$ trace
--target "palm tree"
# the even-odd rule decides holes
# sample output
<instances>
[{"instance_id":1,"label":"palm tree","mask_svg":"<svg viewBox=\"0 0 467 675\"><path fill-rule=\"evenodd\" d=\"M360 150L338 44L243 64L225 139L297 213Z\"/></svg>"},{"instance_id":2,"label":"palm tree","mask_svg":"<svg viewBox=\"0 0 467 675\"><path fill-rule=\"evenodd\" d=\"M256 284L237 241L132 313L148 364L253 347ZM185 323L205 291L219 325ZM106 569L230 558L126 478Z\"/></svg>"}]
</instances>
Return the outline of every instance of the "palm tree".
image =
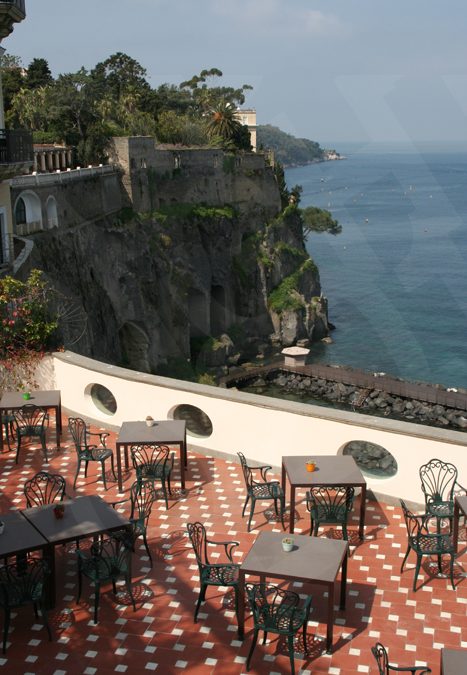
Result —
<instances>
[{"instance_id":1,"label":"palm tree","mask_svg":"<svg viewBox=\"0 0 467 675\"><path fill-rule=\"evenodd\" d=\"M207 114L207 130L210 137L219 137L226 141L230 139L241 129L241 124L236 115L236 110L233 104L222 98Z\"/></svg>"}]
</instances>

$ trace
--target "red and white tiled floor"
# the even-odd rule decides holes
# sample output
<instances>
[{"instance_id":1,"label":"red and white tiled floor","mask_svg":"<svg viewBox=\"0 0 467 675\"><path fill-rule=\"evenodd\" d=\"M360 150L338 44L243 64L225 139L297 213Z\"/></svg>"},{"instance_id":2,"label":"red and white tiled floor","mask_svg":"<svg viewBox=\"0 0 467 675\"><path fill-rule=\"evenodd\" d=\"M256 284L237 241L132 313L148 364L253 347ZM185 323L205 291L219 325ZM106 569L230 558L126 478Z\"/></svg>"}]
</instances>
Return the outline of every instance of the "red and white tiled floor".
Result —
<instances>
[{"instance_id":1,"label":"red and white tiled floor","mask_svg":"<svg viewBox=\"0 0 467 675\"><path fill-rule=\"evenodd\" d=\"M16 674L97 675L156 672L161 674L236 675L244 673L251 637L252 621L247 619L245 642L238 642L232 592L210 587L197 624L193 624L193 612L199 589L197 565L185 533L187 522L199 520L205 524L212 538L239 540L238 555L240 563L260 530L282 528L271 519L270 503L257 504L256 529L246 534L246 519L240 518L245 495L240 464L189 452L186 495L180 495L176 460L174 490L167 512L162 499L153 509L150 522L149 539L154 564L151 569L141 538L133 559L133 577L137 611L133 611L123 591L115 599L110 586L102 589L98 626L92 622L92 591L85 579L81 602L77 604L76 555L72 547L57 547L57 607L49 614L55 640L49 642L45 631L29 606L19 609L12 618L9 646L5 655L0 654L0 672ZM436 576L436 566L430 567L426 558L419 578L420 590L412 592L415 555L411 553L404 574L400 574L401 559L406 549L406 532L400 508L379 503L368 502L364 543L357 539L358 503L354 518L348 574L348 592L346 612L336 611L333 655L324 654L326 600L320 587L310 589L313 599L308 634L309 656L301 659L303 646L297 640L296 673L341 675L378 672L369 648L378 640L387 645L391 663L401 665L429 664L435 674L439 674L440 648L467 648L467 555L465 529L461 527L460 556L455 568L456 590L452 590L449 579ZM38 445L26 445L16 466L13 451L0 454L0 513L24 507L23 482L41 469L66 476L70 496L76 464L73 447L66 433L59 450L50 450L50 462L45 465ZM266 645L257 644L250 673L273 675L290 672L288 654L284 642L271 635ZM109 490L105 491L99 475L99 463L78 481L76 494L98 494L110 502L122 498L112 477L108 477ZM308 534L309 521L302 501L296 531ZM132 471L125 479L126 496L134 477ZM321 536L341 536L331 529L320 532ZM111 435L108 445L115 448L115 434Z\"/></svg>"}]
</instances>

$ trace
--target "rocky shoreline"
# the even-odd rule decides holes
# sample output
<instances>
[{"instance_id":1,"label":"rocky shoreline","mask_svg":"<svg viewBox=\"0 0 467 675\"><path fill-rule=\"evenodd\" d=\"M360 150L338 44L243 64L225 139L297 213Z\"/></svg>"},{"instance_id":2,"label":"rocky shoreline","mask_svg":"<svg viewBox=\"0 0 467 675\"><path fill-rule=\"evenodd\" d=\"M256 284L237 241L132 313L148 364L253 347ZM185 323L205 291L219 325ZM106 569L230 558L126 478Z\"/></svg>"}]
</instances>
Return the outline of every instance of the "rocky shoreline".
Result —
<instances>
[{"instance_id":1,"label":"rocky shoreline","mask_svg":"<svg viewBox=\"0 0 467 675\"><path fill-rule=\"evenodd\" d=\"M406 398L388 393L376 387L364 388L294 372L288 372L282 369L269 372L264 376L258 376L248 382L248 389L257 393L267 393L268 389L274 388L283 392L285 397L290 396L309 403L318 403L323 402L338 408L343 408L359 412L402 420L461 431L467 430L467 411L443 405L430 403L413 398ZM246 388L238 383L239 388Z\"/></svg>"}]
</instances>

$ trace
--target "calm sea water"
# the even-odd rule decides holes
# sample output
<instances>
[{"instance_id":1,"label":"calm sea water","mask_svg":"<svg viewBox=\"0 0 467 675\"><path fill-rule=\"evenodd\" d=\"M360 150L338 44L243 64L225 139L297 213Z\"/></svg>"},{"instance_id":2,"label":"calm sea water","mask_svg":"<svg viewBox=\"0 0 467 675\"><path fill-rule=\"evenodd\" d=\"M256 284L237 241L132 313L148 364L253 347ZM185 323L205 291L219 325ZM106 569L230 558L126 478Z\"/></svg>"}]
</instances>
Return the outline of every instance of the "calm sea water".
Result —
<instances>
[{"instance_id":1,"label":"calm sea water","mask_svg":"<svg viewBox=\"0 0 467 675\"><path fill-rule=\"evenodd\" d=\"M301 206L314 205L330 210L344 228L341 235L311 234L306 246L319 267L323 291L329 301L329 318L336 326L332 345L312 345L313 359L320 362L349 365L372 371L381 371L405 378L457 387L467 386L467 147L426 146L422 148L385 145L337 147L348 159L286 170L288 186L303 185Z\"/></svg>"}]
</instances>

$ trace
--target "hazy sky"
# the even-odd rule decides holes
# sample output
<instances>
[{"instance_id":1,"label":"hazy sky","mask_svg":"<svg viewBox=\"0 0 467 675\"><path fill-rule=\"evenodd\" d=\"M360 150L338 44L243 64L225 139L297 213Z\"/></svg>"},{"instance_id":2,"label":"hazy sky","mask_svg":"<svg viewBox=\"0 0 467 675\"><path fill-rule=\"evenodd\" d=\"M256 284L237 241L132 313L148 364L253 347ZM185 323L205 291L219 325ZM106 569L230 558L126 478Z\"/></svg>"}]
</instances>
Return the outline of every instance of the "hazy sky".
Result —
<instances>
[{"instance_id":1,"label":"hazy sky","mask_svg":"<svg viewBox=\"0 0 467 675\"><path fill-rule=\"evenodd\" d=\"M345 0L26 0L27 17L2 44L8 52L20 56L25 66L35 57L46 57L54 74L76 71L82 65L89 68L119 50L138 60L147 70L152 87L165 82L178 84L204 68L217 67L223 71L225 84L254 86L246 104L257 109L258 123L272 123L293 134L332 144L347 140L381 141L467 140L467 3L463 0Z\"/></svg>"}]
</instances>

